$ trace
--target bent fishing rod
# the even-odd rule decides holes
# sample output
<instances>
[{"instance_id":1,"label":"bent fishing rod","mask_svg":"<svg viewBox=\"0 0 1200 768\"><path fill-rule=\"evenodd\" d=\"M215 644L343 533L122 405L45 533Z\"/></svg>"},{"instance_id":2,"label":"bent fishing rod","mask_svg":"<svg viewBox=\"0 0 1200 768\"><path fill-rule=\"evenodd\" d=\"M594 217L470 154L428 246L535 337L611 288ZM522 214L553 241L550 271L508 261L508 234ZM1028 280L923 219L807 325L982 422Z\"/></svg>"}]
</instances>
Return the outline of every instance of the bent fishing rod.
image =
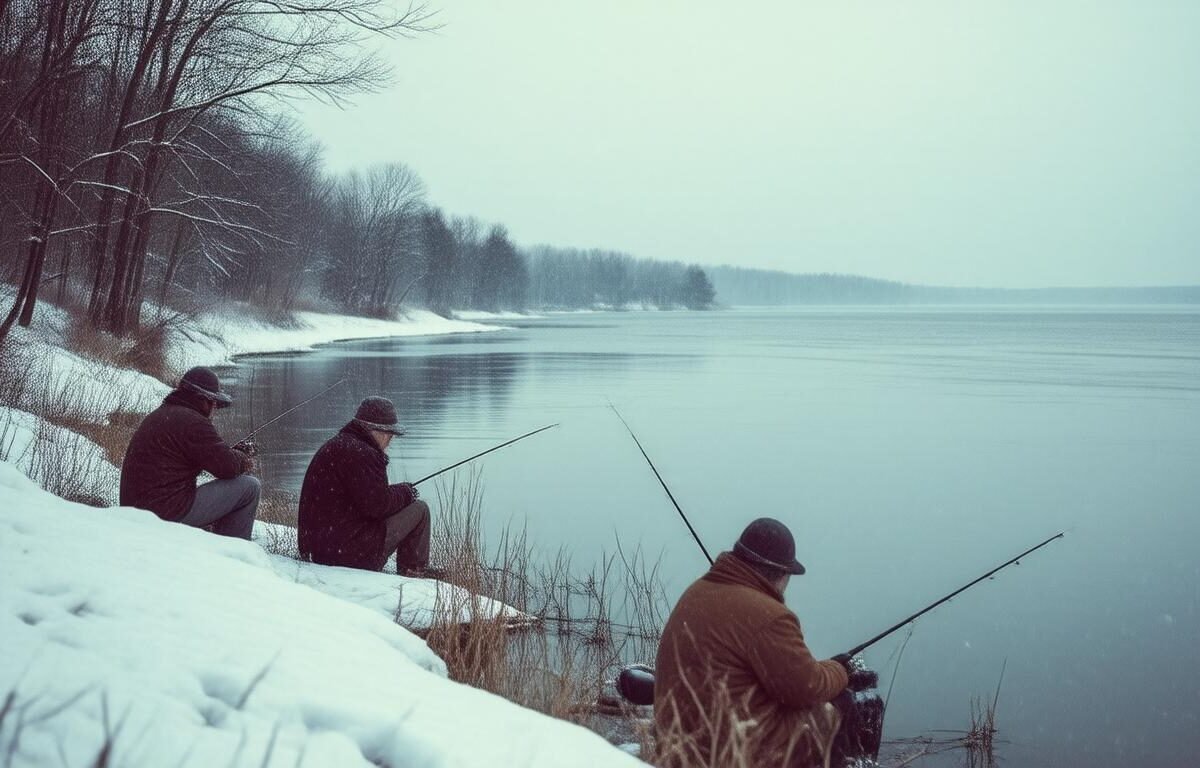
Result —
<instances>
[{"instance_id":1,"label":"bent fishing rod","mask_svg":"<svg viewBox=\"0 0 1200 768\"><path fill-rule=\"evenodd\" d=\"M313 396L291 407L260 425L252 429L249 434L237 442L235 446L242 446L250 449L246 452L256 451L253 438L259 432L290 414L321 397L346 381L345 377Z\"/></svg>"},{"instance_id":2,"label":"bent fishing rod","mask_svg":"<svg viewBox=\"0 0 1200 768\"><path fill-rule=\"evenodd\" d=\"M694 528L686 516L659 472L629 425L614 405L609 401L609 406L624 425L647 462L672 503L711 566L714 562Z\"/></svg>"},{"instance_id":3,"label":"bent fishing rod","mask_svg":"<svg viewBox=\"0 0 1200 768\"><path fill-rule=\"evenodd\" d=\"M415 486L483 456L543 431L559 426L559 424L555 423L532 431L476 454L435 472L411 483L411 485Z\"/></svg>"},{"instance_id":4,"label":"bent fishing rod","mask_svg":"<svg viewBox=\"0 0 1200 768\"><path fill-rule=\"evenodd\" d=\"M845 654L852 657L930 611L980 582L990 577L1001 570L1015 563L1019 563L1020 559L1047 545L1053 541L1064 537L1066 532L1061 532L1030 548L984 574L901 621L867 641L858 645Z\"/></svg>"}]
</instances>

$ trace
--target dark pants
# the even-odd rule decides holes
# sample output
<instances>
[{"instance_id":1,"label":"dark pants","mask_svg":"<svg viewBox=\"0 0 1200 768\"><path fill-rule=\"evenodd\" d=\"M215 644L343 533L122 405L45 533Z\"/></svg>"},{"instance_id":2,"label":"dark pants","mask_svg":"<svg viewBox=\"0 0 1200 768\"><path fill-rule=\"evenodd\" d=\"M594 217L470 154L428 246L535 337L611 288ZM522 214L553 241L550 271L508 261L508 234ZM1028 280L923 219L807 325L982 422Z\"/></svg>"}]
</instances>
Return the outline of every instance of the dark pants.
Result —
<instances>
[{"instance_id":1,"label":"dark pants","mask_svg":"<svg viewBox=\"0 0 1200 768\"><path fill-rule=\"evenodd\" d=\"M259 479L250 475L242 475L236 478L210 481L199 486L191 510L178 522L195 527L205 527L211 525L213 532L222 535L250 540L261 492L261 485Z\"/></svg>"},{"instance_id":2,"label":"dark pants","mask_svg":"<svg viewBox=\"0 0 1200 768\"><path fill-rule=\"evenodd\" d=\"M425 502L417 500L384 521L386 526L385 547L387 552L396 551L397 557L397 572L402 573L407 570L423 569L428 565L430 548L431 520L429 507Z\"/></svg>"}]
</instances>

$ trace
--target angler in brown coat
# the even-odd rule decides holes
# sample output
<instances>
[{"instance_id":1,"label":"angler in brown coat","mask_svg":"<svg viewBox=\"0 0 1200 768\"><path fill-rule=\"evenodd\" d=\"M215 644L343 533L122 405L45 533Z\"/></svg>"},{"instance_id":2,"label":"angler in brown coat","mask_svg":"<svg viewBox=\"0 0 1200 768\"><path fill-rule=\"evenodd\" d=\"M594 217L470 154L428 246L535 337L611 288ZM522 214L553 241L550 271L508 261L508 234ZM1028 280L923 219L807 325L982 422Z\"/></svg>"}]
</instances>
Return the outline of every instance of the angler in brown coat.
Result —
<instances>
[{"instance_id":1,"label":"angler in brown coat","mask_svg":"<svg viewBox=\"0 0 1200 768\"><path fill-rule=\"evenodd\" d=\"M822 764L822 751L832 737L837 721L830 707L823 707L845 689L849 678L843 662L833 660L818 661L810 654L797 618L784 604L783 593L791 574L804 574L804 567L795 560L794 538L784 524L764 517L748 525L731 552L722 553L707 574L686 589L664 627L656 663L655 718L660 765L681 768L735 765L806 767Z\"/></svg>"},{"instance_id":2,"label":"angler in brown coat","mask_svg":"<svg viewBox=\"0 0 1200 768\"><path fill-rule=\"evenodd\" d=\"M231 405L232 399L221 390L217 376L207 368L197 367L188 371L158 409L147 415L131 439L122 464L120 486L120 504L151 510L162 519L198 527L210 526L216 534L250 539L261 490L260 481L249 473L254 467L250 456L227 445L217 432L211 420L213 410ZM217 478L197 487L197 479L203 470Z\"/></svg>"},{"instance_id":3,"label":"angler in brown coat","mask_svg":"<svg viewBox=\"0 0 1200 768\"><path fill-rule=\"evenodd\" d=\"M419 500L415 487L408 483L389 484L387 474L388 455L384 452L393 437L404 434L391 401L381 397L370 397L361 402L354 418L317 451L310 463L303 482L299 505L298 540L301 556L316 563L378 571L383 568L392 552L397 552L397 571L403 575L418 577L435 575L428 567L431 526L429 506Z\"/></svg>"}]
</instances>

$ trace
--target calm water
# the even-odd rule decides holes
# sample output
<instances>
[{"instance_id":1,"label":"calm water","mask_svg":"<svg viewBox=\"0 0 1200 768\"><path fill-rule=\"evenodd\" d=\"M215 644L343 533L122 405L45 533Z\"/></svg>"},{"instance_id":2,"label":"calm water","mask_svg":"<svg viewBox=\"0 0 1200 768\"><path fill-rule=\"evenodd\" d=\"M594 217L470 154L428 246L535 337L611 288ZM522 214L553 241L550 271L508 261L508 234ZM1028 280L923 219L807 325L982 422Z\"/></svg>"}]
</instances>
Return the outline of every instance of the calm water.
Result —
<instances>
[{"instance_id":1,"label":"calm water","mask_svg":"<svg viewBox=\"0 0 1200 768\"><path fill-rule=\"evenodd\" d=\"M1192 309L990 309L839 309L573 315L523 322L514 330L477 335L335 344L312 354L251 358L236 372L239 406L221 418L231 436L346 375L351 381L262 436L264 480L297 491L311 452L349 417L361 397L381 393L397 402L410 435L392 446L394 480L418 477L505 439L553 421L563 425L484 459L482 465L488 525L524 522L545 551L567 546L582 563L621 540L661 557L668 595L675 598L707 565L607 402L619 406L711 550L726 549L749 519L769 514L791 525L809 575L793 580L787 595L816 654L829 655L852 646L975 576L1062 529L1069 535L918 621L902 658L886 721L889 739L938 728L966 729L971 697L991 695L1007 660L997 717L1008 765L1200 766L1200 313ZM904 631L867 652L887 683Z\"/></svg>"}]
</instances>

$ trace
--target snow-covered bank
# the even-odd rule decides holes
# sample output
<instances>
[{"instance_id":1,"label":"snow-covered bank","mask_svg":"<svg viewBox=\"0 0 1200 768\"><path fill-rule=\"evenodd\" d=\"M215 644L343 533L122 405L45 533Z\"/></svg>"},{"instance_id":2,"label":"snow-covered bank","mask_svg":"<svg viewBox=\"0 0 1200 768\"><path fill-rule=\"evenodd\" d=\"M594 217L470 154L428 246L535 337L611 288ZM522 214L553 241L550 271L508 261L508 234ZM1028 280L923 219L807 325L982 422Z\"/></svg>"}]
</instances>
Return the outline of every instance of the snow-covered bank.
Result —
<instances>
[{"instance_id":1,"label":"snow-covered bank","mask_svg":"<svg viewBox=\"0 0 1200 768\"><path fill-rule=\"evenodd\" d=\"M256 520L252 539L267 552L271 567L280 577L371 610L414 631L428 630L436 619L466 624L470 620L505 618L506 624L514 628L529 626L533 621L530 617L503 603L470 593L450 584L433 580L407 578L396 575L395 553L379 573L350 568L323 566L299 560L295 528Z\"/></svg>"},{"instance_id":2,"label":"snow-covered bank","mask_svg":"<svg viewBox=\"0 0 1200 768\"><path fill-rule=\"evenodd\" d=\"M9 464L0 463L0 703L14 696L0 725L0 750L16 766L93 764L109 741L108 765L151 766L485 766L639 765L590 731L528 711L487 693L446 680L444 663L418 638L377 613L281 577L259 546L160 521L148 512L122 508L99 510L68 503L39 489Z\"/></svg>"},{"instance_id":3,"label":"snow-covered bank","mask_svg":"<svg viewBox=\"0 0 1200 768\"><path fill-rule=\"evenodd\" d=\"M41 486L54 489L59 494L76 498L89 497L104 504L117 504L120 472L107 458L101 446L81 434L51 423L30 413L0 405L0 454Z\"/></svg>"},{"instance_id":4,"label":"snow-covered bank","mask_svg":"<svg viewBox=\"0 0 1200 768\"><path fill-rule=\"evenodd\" d=\"M40 304L32 329L15 328L4 348L4 367L21 381L7 388L0 412L0 459L11 459L47 488L45 471L52 469L63 475L72 468L41 467L46 462L30 449L35 435L51 437L61 445L79 443L87 457L85 478L94 482L80 494L111 503L116 501L115 469L96 445L67 429L47 423L46 415L61 423L105 425L113 412L147 413L158 405L175 381L163 382L139 371L123 368L108 361L88 358L70 350L72 316L65 310L47 303ZM428 311L413 310L391 320L311 312L297 312L291 324L277 325L260 320L245 306L229 305L168 325L165 354L170 367L177 374L195 365L232 365L237 355L308 350L336 340L498 331L504 327L444 318Z\"/></svg>"},{"instance_id":5,"label":"snow-covered bank","mask_svg":"<svg viewBox=\"0 0 1200 768\"><path fill-rule=\"evenodd\" d=\"M539 319L546 317L542 314L507 311L492 312L477 310L454 310L452 314L457 319L463 321L481 321L488 322Z\"/></svg>"},{"instance_id":6,"label":"snow-covered bank","mask_svg":"<svg viewBox=\"0 0 1200 768\"><path fill-rule=\"evenodd\" d=\"M485 332L505 329L501 326L445 318L425 310L410 310L392 320L311 312L297 312L294 316L295 323L283 326L267 323L247 314L227 310L199 316L190 325L177 332L172 343L173 360L179 369L196 365L229 365L237 355L311 350L321 344L342 340Z\"/></svg>"}]
</instances>

